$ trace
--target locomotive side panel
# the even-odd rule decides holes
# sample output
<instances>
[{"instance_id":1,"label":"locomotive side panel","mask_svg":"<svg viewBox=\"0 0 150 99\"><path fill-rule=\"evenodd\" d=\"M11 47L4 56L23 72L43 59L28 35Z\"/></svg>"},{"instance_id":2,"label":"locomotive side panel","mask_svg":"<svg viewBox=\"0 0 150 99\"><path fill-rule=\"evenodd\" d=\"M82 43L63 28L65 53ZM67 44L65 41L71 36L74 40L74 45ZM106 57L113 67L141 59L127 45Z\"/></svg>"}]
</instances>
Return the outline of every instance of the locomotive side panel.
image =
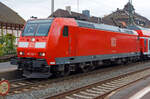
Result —
<instances>
[{"instance_id":1,"label":"locomotive side panel","mask_svg":"<svg viewBox=\"0 0 150 99\"><path fill-rule=\"evenodd\" d=\"M107 31L95 30L89 29L79 28L79 31L77 37L77 56L81 56L94 55L113 54L127 53L138 52L140 51L138 50L136 44L138 44L137 41L137 35L132 35L121 33L111 32Z\"/></svg>"},{"instance_id":2,"label":"locomotive side panel","mask_svg":"<svg viewBox=\"0 0 150 99\"><path fill-rule=\"evenodd\" d=\"M133 56L139 55L140 51L140 46L136 46L141 42L139 42L138 37L137 35L133 35L129 34L121 33L106 31L99 30L93 29L84 28L80 27L75 27L69 26L69 30L71 41L75 42L73 43L71 43L71 51L75 53L76 54L72 54L72 58L73 56L75 58L74 63L75 61L77 62L97 60L101 59L117 58Z\"/></svg>"}]
</instances>

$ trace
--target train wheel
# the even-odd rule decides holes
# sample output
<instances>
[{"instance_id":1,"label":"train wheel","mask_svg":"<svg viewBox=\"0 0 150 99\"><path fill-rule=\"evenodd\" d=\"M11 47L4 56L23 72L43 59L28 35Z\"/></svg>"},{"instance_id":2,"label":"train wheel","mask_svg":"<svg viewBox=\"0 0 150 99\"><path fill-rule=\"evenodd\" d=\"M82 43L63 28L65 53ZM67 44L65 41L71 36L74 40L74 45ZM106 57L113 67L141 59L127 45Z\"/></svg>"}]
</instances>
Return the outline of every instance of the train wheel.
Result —
<instances>
[{"instance_id":1,"label":"train wheel","mask_svg":"<svg viewBox=\"0 0 150 99\"><path fill-rule=\"evenodd\" d=\"M71 69L70 71L70 66L69 65L65 65L64 68L63 72L62 70L61 72L61 76L66 76L70 75Z\"/></svg>"},{"instance_id":2,"label":"train wheel","mask_svg":"<svg viewBox=\"0 0 150 99\"><path fill-rule=\"evenodd\" d=\"M81 65L80 63L80 68L82 72L88 72L92 70L93 68L93 66L85 64L86 63L82 63Z\"/></svg>"},{"instance_id":3,"label":"train wheel","mask_svg":"<svg viewBox=\"0 0 150 99\"><path fill-rule=\"evenodd\" d=\"M22 65L20 64L18 64L17 70L19 71L23 71Z\"/></svg>"},{"instance_id":4,"label":"train wheel","mask_svg":"<svg viewBox=\"0 0 150 99\"><path fill-rule=\"evenodd\" d=\"M54 76L59 77L67 76L71 73L70 66L68 65L60 65L64 67L63 70L54 72L54 74L53 72Z\"/></svg>"}]
</instances>

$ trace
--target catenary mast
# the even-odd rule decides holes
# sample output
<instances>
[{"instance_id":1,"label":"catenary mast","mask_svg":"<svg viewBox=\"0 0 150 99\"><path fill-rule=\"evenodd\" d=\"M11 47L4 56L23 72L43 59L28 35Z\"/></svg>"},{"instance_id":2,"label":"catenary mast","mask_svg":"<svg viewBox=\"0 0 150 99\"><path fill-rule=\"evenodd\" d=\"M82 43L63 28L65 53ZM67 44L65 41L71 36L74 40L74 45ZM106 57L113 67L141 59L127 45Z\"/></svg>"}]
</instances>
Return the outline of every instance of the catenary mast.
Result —
<instances>
[{"instance_id":1,"label":"catenary mast","mask_svg":"<svg viewBox=\"0 0 150 99\"><path fill-rule=\"evenodd\" d=\"M129 23L130 25L134 25L134 14L133 16L134 12L134 9L132 4L132 0L129 0L128 10L129 14Z\"/></svg>"},{"instance_id":2,"label":"catenary mast","mask_svg":"<svg viewBox=\"0 0 150 99\"><path fill-rule=\"evenodd\" d=\"M51 14L55 13L54 12L54 0L51 0Z\"/></svg>"}]
</instances>

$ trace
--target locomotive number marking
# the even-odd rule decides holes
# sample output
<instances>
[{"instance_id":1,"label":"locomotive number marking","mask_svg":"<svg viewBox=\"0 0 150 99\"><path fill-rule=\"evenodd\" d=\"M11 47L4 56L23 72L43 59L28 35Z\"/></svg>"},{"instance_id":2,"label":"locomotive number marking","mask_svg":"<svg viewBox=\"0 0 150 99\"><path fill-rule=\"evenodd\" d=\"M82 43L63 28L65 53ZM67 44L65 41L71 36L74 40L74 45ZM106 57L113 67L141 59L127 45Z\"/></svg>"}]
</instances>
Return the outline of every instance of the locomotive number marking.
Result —
<instances>
[{"instance_id":1,"label":"locomotive number marking","mask_svg":"<svg viewBox=\"0 0 150 99\"><path fill-rule=\"evenodd\" d=\"M27 53L27 55L33 56L37 55L34 53Z\"/></svg>"}]
</instances>

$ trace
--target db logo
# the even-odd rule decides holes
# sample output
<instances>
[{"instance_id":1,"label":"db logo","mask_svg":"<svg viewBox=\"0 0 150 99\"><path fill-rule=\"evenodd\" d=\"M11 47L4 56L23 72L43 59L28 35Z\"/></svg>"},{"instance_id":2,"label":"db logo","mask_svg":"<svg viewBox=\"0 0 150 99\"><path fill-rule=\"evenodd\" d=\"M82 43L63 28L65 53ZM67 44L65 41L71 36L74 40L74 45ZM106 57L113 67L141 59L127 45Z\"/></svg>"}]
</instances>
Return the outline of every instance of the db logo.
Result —
<instances>
[{"instance_id":1,"label":"db logo","mask_svg":"<svg viewBox=\"0 0 150 99\"><path fill-rule=\"evenodd\" d=\"M111 37L111 45L112 47L116 47L116 45L117 39L113 37L112 39Z\"/></svg>"},{"instance_id":2,"label":"db logo","mask_svg":"<svg viewBox=\"0 0 150 99\"><path fill-rule=\"evenodd\" d=\"M30 42L29 45L30 48L34 48L35 44L34 42Z\"/></svg>"}]
</instances>

